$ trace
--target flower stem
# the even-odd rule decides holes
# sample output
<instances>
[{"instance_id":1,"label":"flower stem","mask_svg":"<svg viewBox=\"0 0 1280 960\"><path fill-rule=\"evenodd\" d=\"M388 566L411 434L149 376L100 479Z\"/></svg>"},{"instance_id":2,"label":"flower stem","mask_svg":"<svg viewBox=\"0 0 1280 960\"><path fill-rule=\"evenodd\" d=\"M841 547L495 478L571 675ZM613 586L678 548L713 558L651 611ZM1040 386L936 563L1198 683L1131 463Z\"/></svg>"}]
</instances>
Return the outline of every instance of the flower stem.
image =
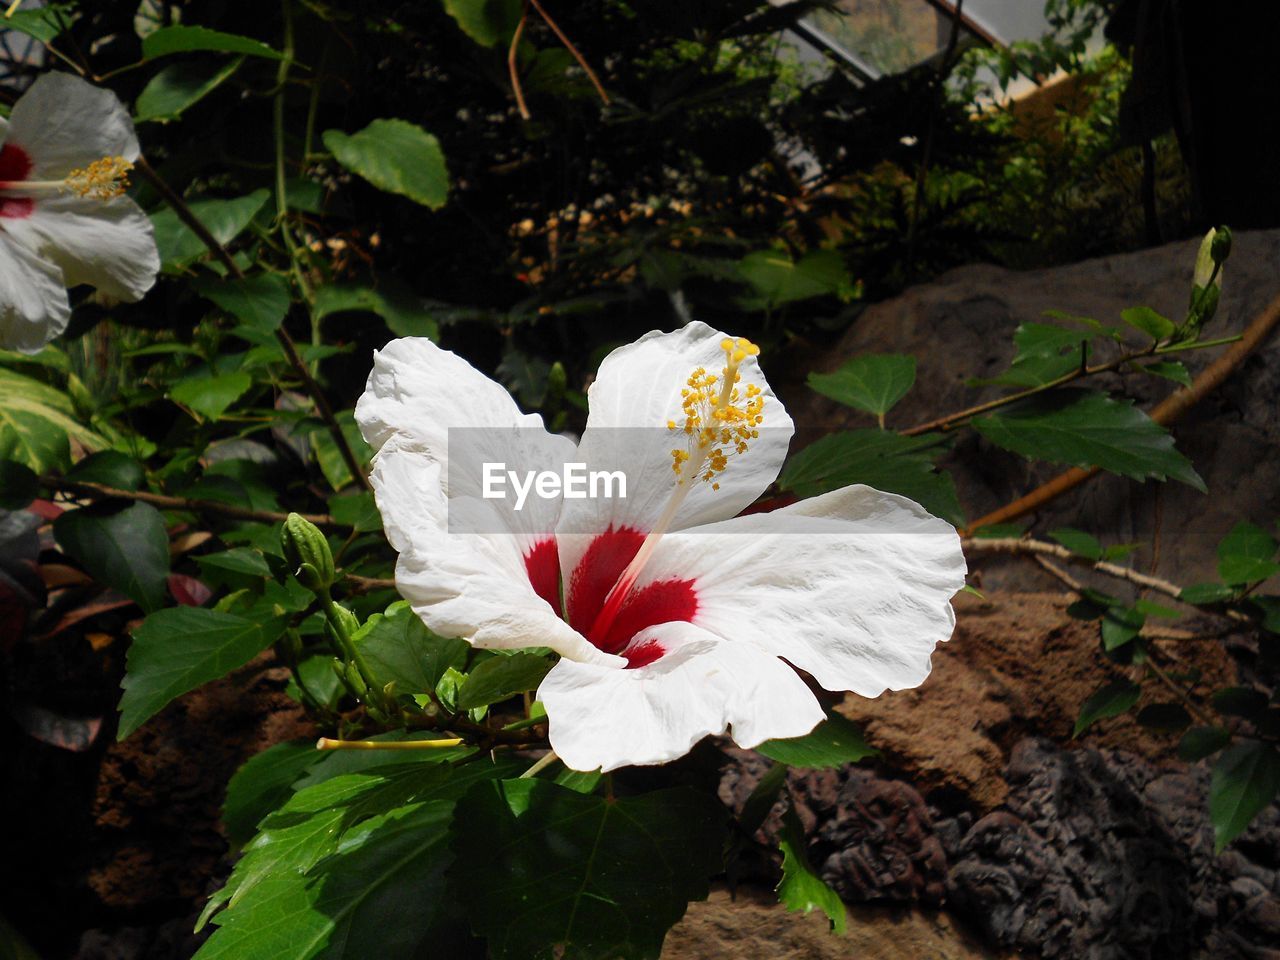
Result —
<instances>
[{"instance_id":1,"label":"flower stem","mask_svg":"<svg viewBox=\"0 0 1280 960\"><path fill-rule=\"evenodd\" d=\"M323 737L318 739L316 747L319 750L425 750L453 748L463 743L462 738L455 738L397 741L342 740Z\"/></svg>"},{"instance_id":2,"label":"flower stem","mask_svg":"<svg viewBox=\"0 0 1280 960\"><path fill-rule=\"evenodd\" d=\"M553 750L549 750L544 756L537 761L528 769L520 775L520 779L532 778L552 763L559 759L557 755Z\"/></svg>"}]
</instances>

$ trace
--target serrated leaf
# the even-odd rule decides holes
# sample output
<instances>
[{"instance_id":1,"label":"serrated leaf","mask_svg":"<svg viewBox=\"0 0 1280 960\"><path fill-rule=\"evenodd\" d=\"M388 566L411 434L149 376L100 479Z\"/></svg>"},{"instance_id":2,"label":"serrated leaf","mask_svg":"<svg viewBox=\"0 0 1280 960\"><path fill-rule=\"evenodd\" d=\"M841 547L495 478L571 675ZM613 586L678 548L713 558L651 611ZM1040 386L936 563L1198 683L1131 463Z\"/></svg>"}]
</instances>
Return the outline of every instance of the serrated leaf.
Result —
<instances>
[{"instance_id":1,"label":"serrated leaf","mask_svg":"<svg viewBox=\"0 0 1280 960\"><path fill-rule=\"evenodd\" d=\"M158 28L143 38L142 48L144 58L151 59L171 54L198 51L234 53L280 60L284 59L284 55L262 42L251 38L198 26L175 25Z\"/></svg>"},{"instance_id":2,"label":"serrated leaf","mask_svg":"<svg viewBox=\"0 0 1280 960\"><path fill-rule=\"evenodd\" d=\"M246 228L270 196L268 190L260 189L248 195L230 200L197 200L189 203L190 208L220 244L229 244ZM183 223L172 209L167 207L150 214L162 263L167 268L180 267L209 252L204 242Z\"/></svg>"},{"instance_id":3,"label":"serrated leaf","mask_svg":"<svg viewBox=\"0 0 1280 960\"><path fill-rule=\"evenodd\" d=\"M608 957L612 960L657 959L666 931L682 916L689 901L706 897L710 877L723 869L721 853L726 824L722 806L710 796L682 787L615 799L578 793L546 780L526 779L483 784L469 792L456 811L454 849L457 859L450 873L474 930L487 938L492 960L542 960L557 956L568 958Z\"/></svg>"},{"instance_id":4,"label":"serrated leaf","mask_svg":"<svg viewBox=\"0 0 1280 960\"><path fill-rule=\"evenodd\" d=\"M230 78L243 62L242 56L225 63L175 63L165 67L155 75L138 96L135 106L135 120L139 123L149 121L167 122L174 120Z\"/></svg>"},{"instance_id":5,"label":"serrated leaf","mask_svg":"<svg viewBox=\"0 0 1280 960\"><path fill-rule=\"evenodd\" d=\"M863 429L827 435L789 459L778 481L780 487L803 497L813 496L851 484L861 483L915 500L935 515L956 524L963 523L964 518L950 474L935 470L933 463L939 438L936 434L909 438L877 429Z\"/></svg>"},{"instance_id":6,"label":"serrated leaf","mask_svg":"<svg viewBox=\"0 0 1280 960\"><path fill-rule=\"evenodd\" d=\"M1127 680L1118 680L1106 684L1089 697L1082 706L1072 734L1073 738L1078 736L1098 720L1119 716L1129 711L1136 704L1142 689L1136 684Z\"/></svg>"},{"instance_id":7,"label":"serrated leaf","mask_svg":"<svg viewBox=\"0 0 1280 960\"><path fill-rule=\"evenodd\" d=\"M288 282L282 277L275 274L262 273L251 277L222 279L198 278L192 281L192 288L201 296L211 301L258 333L272 333L281 326L290 307L292 296Z\"/></svg>"},{"instance_id":8,"label":"serrated leaf","mask_svg":"<svg viewBox=\"0 0 1280 960\"><path fill-rule=\"evenodd\" d=\"M133 632L123 686L119 738L125 738L174 698L242 666L277 639L284 627L287 618L249 618L205 608L184 606L160 610L151 614Z\"/></svg>"},{"instance_id":9,"label":"serrated leaf","mask_svg":"<svg viewBox=\"0 0 1280 960\"><path fill-rule=\"evenodd\" d=\"M24 33L46 44L54 40L78 20L79 16L74 3L50 3L40 7L19 9L3 17L3 27Z\"/></svg>"},{"instance_id":10,"label":"serrated leaf","mask_svg":"<svg viewBox=\"0 0 1280 960\"><path fill-rule=\"evenodd\" d=\"M1180 741L1178 749L1179 757L1188 762L1196 762L1226 747L1231 742L1231 735L1225 728L1213 726L1199 726L1187 730Z\"/></svg>"},{"instance_id":11,"label":"serrated leaf","mask_svg":"<svg viewBox=\"0 0 1280 960\"><path fill-rule=\"evenodd\" d=\"M1018 325L1014 334L1014 342L1017 349L1014 360L1015 364L1031 358L1058 357L1066 353L1070 355L1074 363L1080 363L1080 346L1089 342L1095 335L1094 331L1075 329L1064 326L1029 322Z\"/></svg>"},{"instance_id":12,"label":"serrated leaf","mask_svg":"<svg viewBox=\"0 0 1280 960\"><path fill-rule=\"evenodd\" d=\"M140 502L122 504L118 501L106 501L65 512L54 522L53 531L59 546L79 563L98 582L115 588L138 603L147 613L157 610L165 601L169 568L169 542L163 518L154 506Z\"/></svg>"},{"instance_id":13,"label":"serrated leaf","mask_svg":"<svg viewBox=\"0 0 1280 960\"><path fill-rule=\"evenodd\" d=\"M381 516L372 493L366 491L354 494L334 496L327 501L330 514L337 523L350 526L357 532L370 532L382 529Z\"/></svg>"},{"instance_id":14,"label":"serrated leaf","mask_svg":"<svg viewBox=\"0 0 1280 960\"><path fill-rule=\"evenodd\" d=\"M811 373L808 378L810 388L827 397L881 417L902 399L914 383L916 374L916 359L909 355L882 354L857 356L851 359L835 372L828 374Z\"/></svg>"},{"instance_id":15,"label":"serrated leaf","mask_svg":"<svg viewBox=\"0 0 1280 960\"><path fill-rule=\"evenodd\" d=\"M442 638L430 632L405 601L398 601L387 608L385 614L375 614L356 633L354 639L376 676L384 682L395 681L397 693L428 693L435 690L441 678L450 667L462 668L471 645L458 638Z\"/></svg>"},{"instance_id":16,"label":"serrated leaf","mask_svg":"<svg viewBox=\"0 0 1280 960\"><path fill-rule=\"evenodd\" d=\"M809 734L802 737L765 741L755 749L765 756L790 766L805 767L837 767L878 755L879 751L867 745L859 727L839 714L829 713L827 719L821 723Z\"/></svg>"},{"instance_id":17,"label":"serrated leaf","mask_svg":"<svg viewBox=\"0 0 1280 960\"><path fill-rule=\"evenodd\" d=\"M271 571L264 557L260 552L246 548L241 547L200 556L195 558L198 564L204 569L222 570L260 577L271 577Z\"/></svg>"},{"instance_id":18,"label":"serrated leaf","mask_svg":"<svg viewBox=\"0 0 1280 960\"><path fill-rule=\"evenodd\" d=\"M1264 580L1280 571L1280 565L1273 561L1280 544L1262 528L1247 522L1240 522L1219 543L1217 548L1219 576L1228 584L1243 584Z\"/></svg>"},{"instance_id":19,"label":"serrated leaf","mask_svg":"<svg viewBox=\"0 0 1280 960\"><path fill-rule=\"evenodd\" d=\"M311 445L317 462L326 479L335 491L340 491L355 481L329 429L320 428L310 434ZM363 465L368 464L373 452L364 440L359 427L355 422L353 411L348 409L336 413L335 419L358 461Z\"/></svg>"},{"instance_id":20,"label":"serrated leaf","mask_svg":"<svg viewBox=\"0 0 1280 960\"><path fill-rule=\"evenodd\" d=\"M91 449L100 449L108 444L101 436L81 425L74 417L74 406L67 395L39 381L0 367L0 458L23 464L38 474L67 467L70 462L69 439Z\"/></svg>"},{"instance_id":21,"label":"serrated leaf","mask_svg":"<svg viewBox=\"0 0 1280 960\"><path fill-rule=\"evenodd\" d=\"M1160 341L1168 338L1176 331L1176 325L1170 320L1149 307L1139 306L1121 310L1121 319L1132 327L1145 333L1155 341Z\"/></svg>"},{"instance_id":22,"label":"serrated leaf","mask_svg":"<svg viewBox=\"0 0 1280 960\"><path fill-rule=\"evenodd\" d=\"M809 252L794 262L786 252L775 250L756 251L742 258L738 264L738 273L754 290L762 305L776 306L820 296L842 296L851 294L853 289L852 277L842 257L836 250L820 249Z\"/></svg>"},{"instance_id":23,"label":"serrated leaf","mask_svg":"<svg viewBox=\"0 0 1280 960\"><path fill-rule=\"evenodd\" d=\"M325 756L317 750L313 740L296 740L276 744L252 757L240 767L227 784L226 797L222 810L222 821L228 838L233 845L240 846L252 838L260 821L292 796L293 785L306 770Z\"/></svg>"},{"instance_id":24,"label":"serrated leaf","mask_svg":"<svg viewBox=\"0 0 1280 960\"><path fill-rule=\"evenodd\" d=\"M468 37L483 47L491 47L499 43L508 44L521 17L521 3L517 0L442 0L444 8Z\"/></svg>"},{"instance_id":25,"label":"serrated leaf","mask_svg":"<svg viewBox=\"0 0 1280 960\"><path fill-rule=\"evenodd\" d=\"M1224 584L1216 583L1203 583L1189 586L1183 589L1177 598L1183 602L1194 605L1203 605L1220 603L1232 599L1236 593L1234 589Z\"/></svg>"},{"instance_id":26,"label":"serrated leaf","mask_svg":"<svg viewBox=\"0 0 1280 960\"><path fill-rule=\"evenodd\" d=\"M420 336L435 340L438 336L438 323L434 313L426 309L416 297L406 290L396 288L392 285L383 284L379 289L364 286L342 285L323 286L316 290L313 314L317 322L334 314L353 312L369 312L381 317L389 329L398 336L407 337Z\"/></svg>"},{"instance_id":27,"label":"serrated leaf","mask_svg":"<svg viewBox=\"0 0 1280 960\"><path fill-rule=\"evenodd\" d=\"M838 935L846 933L847 917L845 905L836 892L821 879L808 860L803 828L793 808L789 805L782 818L782 828L777 842L783 856L782 876L776 889L779 901L789 910L807 914L817 908L828 917L832 931Z\"/></svg>"},{"instance_id":28,"label":"serrated leaf","mask_svg":"<svg viewBox=\"0 0 1280 960\"><path fill-rule=\"evenodd\" d=\"M1039 355L1027 357L1013 362L1007 370L997 376L989 378L973 378L965 382L970 386L986 386L991 385L1024 388L1041 387L1054 382L1080 368L1080 359L1078 355L1068 354L1058 355Z\"/></svg>"},{"instance_id":29,"label":"serrated leaf","mask_svg":"<svg viewBox=\"0 0 1280 960\"><path fill-rule=\"evenodd\" d=\"M209 420L218 420L224 412L252 387L253 381L248 373L239 372L199 377L190 377L177 381L170 389L169 398L189 408Z\"/></svg>"},{"instance_id":30,"label":"serrated leaf","mask_svg":"<svg viewBox=\"0 0 1280 960\"><path fill-rule=\"evenodd\" d=\"M1192 382L1191 375L1183 363L1175 361L1159 361L1152 363L1140 365L1141 369L1148 373L1177 383L1186 387L1190 387Z\"/></svg>"},{"instance_id":31,"label":"serrated leaf","mask_svg":"<svg viewBox=\"0 0 1280 960\"><path fill-rule=\"evenodd\" d=\"M1104 550L1102 544L1090 534L1073 528L1062 528L1057 530L1049 532L1048 536L1075 554L1079 555L1096 562L1102 558Z\"/></svg>"},{"instance_id":32,"label":"serrated leaf","mask_svg":"<svg viewBox=\"0 0 1280 960\"><path fill-rule=\"evenodd\" d=\"M531 654L518 652L510 655L498 655L482 662L472 670L458 693L457 706L463 710L477 709L506 699L519 693L536 689L552 666L548 658Z\"/></svg>"},{"instance_id":33,"label":"serrated leaf","mask_svg":"<svg viewBox=\"0 0 1280 960\"><path fill-rule=\"evenodd\" d=\"M998 446L1028 457L1087 468L1095 466L1133 480L1174 479L1205 492L1205 485L1188 460L1174 448L1171 435L1128 401L1116 401L1102 394L1088 391L1061 390L1030 397L995 413L973 420L973 427Z\"/></svg>"},{"instance_id":34,"label":"serrated leaf","mask_svg":"<svg viewBox=\"0 0 1280 960\"><path fill-rule=\"evenodd\" d=\"M1215 765L1211 781L1209 799L1210 816L1215 828L1215 848L1218 852L1247 829L1253 818L1272 802L1280 789L1280 756L1274 747L1261 741L1247 740L1225 750Z\"/></svg>"},{"instance_id":35,"label":"serrated leaf","mask_svg":"<svg viewBox=\"0 0 1280 960\"><path fill-rule=\"evenodd\" d=\"M416 125L400 119L377 119L352 136L338 130L326 130L322 137L324 144L341 165L380 189L402 195L432 209L438 209L447 202L449 179L444 156L437 139Z\"/></svg>"}]
</instances>

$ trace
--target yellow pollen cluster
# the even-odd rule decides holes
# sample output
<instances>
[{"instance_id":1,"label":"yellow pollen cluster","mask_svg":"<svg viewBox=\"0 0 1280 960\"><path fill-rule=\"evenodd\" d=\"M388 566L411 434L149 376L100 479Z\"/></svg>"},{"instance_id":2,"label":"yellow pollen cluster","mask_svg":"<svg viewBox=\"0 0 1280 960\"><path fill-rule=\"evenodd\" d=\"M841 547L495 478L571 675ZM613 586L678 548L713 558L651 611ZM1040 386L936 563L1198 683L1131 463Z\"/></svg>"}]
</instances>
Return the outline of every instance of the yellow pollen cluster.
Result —
<instances>
[{"instance_id":1,"label":"yellow pollen cluster","mask_svg":"<svg viewBox=\"0 0 1280 960\"><path fill-rule=\"evenodd\" d=\"M66 185L79 196L102 200L108 200L123 194L129 185L128 174L134 165L120 156L102 157L85 168L73 170L66 178Z\"/></svg>"},{"instance_id":2,"label":"yellow pollen cluster","mask_svg":"<svg viewBox=\"0 0 1280 960\"><path fill-rule=\"evenodd\" d=\"M672 449L672 468L680 483L684 482L686 471L692 471L697 479L711 483L713 489L720 489L714 478L726 469L730 456L744 454L751 440L759 437L758 427L763 421L764 396L758 385L750 384L740 390L741 375L738 368L748 357L759 355L759 347L744 338L727 338L720 344L726 355L726 363L721 375L708 373L703 366L693 370L681 391L683 422L668 421L668 430L683 432L687 439L685 448Z\"/></svg>"}]
</instances>

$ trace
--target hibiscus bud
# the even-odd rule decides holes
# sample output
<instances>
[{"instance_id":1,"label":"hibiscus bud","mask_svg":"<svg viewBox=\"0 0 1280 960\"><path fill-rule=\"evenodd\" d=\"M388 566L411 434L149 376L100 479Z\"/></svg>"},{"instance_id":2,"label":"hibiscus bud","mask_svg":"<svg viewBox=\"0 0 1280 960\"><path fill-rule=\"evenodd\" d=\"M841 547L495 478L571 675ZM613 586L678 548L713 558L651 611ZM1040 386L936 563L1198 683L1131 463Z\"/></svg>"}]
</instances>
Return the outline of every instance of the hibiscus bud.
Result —
<instances>
[{"instance_id":1,"label":"hibiscus bud","mask_svg":"<svg viewBox=\"0 0 1280 960\"><path fill-rule=\"evenodd\" d=\"M361 628L359 619L349 610L337 603L330 605L327 611L331 621L330 625L332 629L339 630L348 638Z\"/></svg>"},{"instance_id":2,"label":"hibiscus bud","mask_svg":"<svg viewBox=\"0 0 1280 960\"><path fill-rule=\"evenodd\" d=\"M294 569L299 582L309 589L317 592L327 590L336 578L335 564L328 543L321 531L313 524L296 513L290 513L282 527L281 540L285 558Z\"/></svg>"},{"instance_id":3,"label":"hibiscus bud","mask_svg":"<svg viewBox=\"0 0 1280 960\"><path fill-rule=\"evenodd\" d=\"M1215 263L1221 264L1229 257L1232 247L1232 233L1228 227L1223 226L1211 231L1212 238L1210 249L1211 257Z\"/></svg>"}]
</instances>

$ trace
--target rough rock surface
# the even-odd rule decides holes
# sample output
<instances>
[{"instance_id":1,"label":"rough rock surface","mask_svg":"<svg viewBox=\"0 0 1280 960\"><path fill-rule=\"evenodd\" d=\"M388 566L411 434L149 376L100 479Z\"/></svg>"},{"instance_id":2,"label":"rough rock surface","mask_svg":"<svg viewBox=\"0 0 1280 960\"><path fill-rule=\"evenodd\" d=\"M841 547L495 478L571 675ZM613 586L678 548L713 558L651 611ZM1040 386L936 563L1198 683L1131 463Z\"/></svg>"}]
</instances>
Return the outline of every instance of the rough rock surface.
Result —
<instances>
[{"instance_id":1,"label":"rough rock surface","mask_svg":"<svg viewBox=\"0 0 1280 960\"><path fill-rule=\"evenodd\" d=\"M993 960L1006 955L982 946L944 913L850 907L847 934L842 937L833 936L823 915L791 913L780 907L771 891L741 887L732 898L727 890L715 889L706 902L691 904L685 918L668 934L661 960L713 960L719 958L738 960L908 960Z\"/></svg>"},{"instance_id":2,"label":"rough rock surface","mask_svg":"<svg viewBox=\"0 0 1280 960\"><path fill-rule=\"evenodd\" d=\"M1044 320L1043 312L1052 308L1118 325L1121 309L1144 304L1176 319L1185 312L1197 241L1188 240L1141 252L1094 259L1063 267L1020 272L989 265L965 266L867 309L839 343L823 353L793 358L800 372L835 369L852 356L867 353L911 353L918 358L917 384L890 416L890 427L914 425L1003 393L999 388L972 389L964 381L999 374L1012 358L1012 333L1019 323ZM1155 573L1177 581L1193 582L1214 576L1214 544L1241 518L1271 527L1280 513L1280 419L1274 415L1280 399L1280 336L1276 336L1175 427L1176 440L1208 484L1208 496L1181 484L1139 484L1106 475L1045 508L1035 519L1039 531L1067 525L1103 532L1121 542L1151 543L1158 530L1161 542ZM967 432L943 463L953 472L968 516L977 517L1024 493L1062 468L1031 465ZM1280 231L1237 232L1234 251L1227 264L1221 306L1205 337L1222 336L1242 329L1280 290ZM797 385L783 397L798 425L796 450L832 429L875 426L873 418L823 398ZM984 562L988 585L1049 585L1047 580L1026 563ZM1138 397L1147 408L1175 388L1172 383L1133 373L1112 376L1109 383ZM1218 354L1215 349L1180 355L1194 376ZM1145 568L1151 553L1138 554Z\"/></svg>"}]
</instances>

